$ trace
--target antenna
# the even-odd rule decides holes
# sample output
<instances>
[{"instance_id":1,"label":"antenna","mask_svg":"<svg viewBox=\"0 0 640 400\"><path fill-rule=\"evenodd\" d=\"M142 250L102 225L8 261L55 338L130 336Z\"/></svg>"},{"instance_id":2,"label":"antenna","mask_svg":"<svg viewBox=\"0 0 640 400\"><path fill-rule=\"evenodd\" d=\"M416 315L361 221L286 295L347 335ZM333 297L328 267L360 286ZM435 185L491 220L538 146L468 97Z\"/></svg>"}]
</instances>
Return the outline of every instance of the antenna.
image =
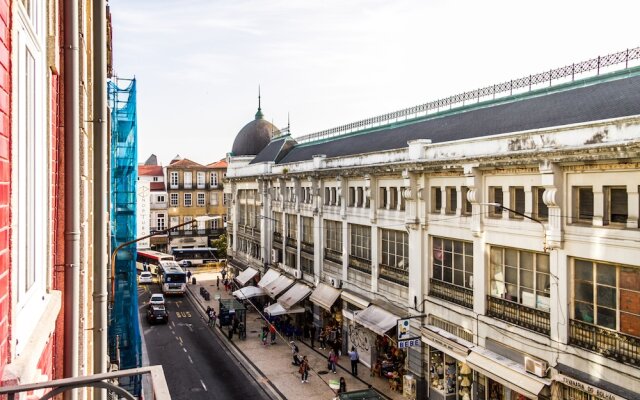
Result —
<instances>
[{"instance_id":1,"label":"antenna","mask_svg":"<svg viewBox=\"0 0 640 400\"><path fill-rule=\"evenodd\" d=\"M261 96L260 85L259 85L258 106L258 110L261 110Z\"/></svg>"}]
</instances>

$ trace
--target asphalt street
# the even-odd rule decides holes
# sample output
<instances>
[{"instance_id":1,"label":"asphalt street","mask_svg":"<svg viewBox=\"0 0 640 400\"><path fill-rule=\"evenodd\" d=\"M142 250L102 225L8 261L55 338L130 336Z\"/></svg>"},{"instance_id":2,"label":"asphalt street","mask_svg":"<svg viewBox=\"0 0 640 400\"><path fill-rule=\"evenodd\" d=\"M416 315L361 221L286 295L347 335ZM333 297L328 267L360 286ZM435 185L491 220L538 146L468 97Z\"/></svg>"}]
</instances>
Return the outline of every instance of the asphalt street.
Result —
<instances>
[{"instance_id":1,"label":"asphalt street","mask_svg":"<svg viewBox=\"0 0 640 400\"><path fill-rule=\"evenodd\" d=\"M270 399L247 372L237 359L226 350L207 326L206 322L187 297L167 297L166 306L169 313L169 324L150 325L146 319L146 305L151 293L160 292L158 284L140 286L139 297L141 326L150 365L162 365L172 399Z\"/></svg>"}]
</instances>

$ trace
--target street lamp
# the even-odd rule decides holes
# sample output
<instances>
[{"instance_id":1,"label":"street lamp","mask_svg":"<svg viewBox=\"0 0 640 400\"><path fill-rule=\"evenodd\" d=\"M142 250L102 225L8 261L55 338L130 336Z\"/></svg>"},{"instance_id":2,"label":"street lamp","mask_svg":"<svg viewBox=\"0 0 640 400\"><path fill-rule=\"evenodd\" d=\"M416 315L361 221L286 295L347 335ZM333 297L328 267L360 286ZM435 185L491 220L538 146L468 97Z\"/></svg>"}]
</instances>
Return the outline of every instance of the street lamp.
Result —
<instances>
[{"instance_id":1,"label":"street lamp","mask_svg":"<svg viewBox=\"0 0 640 400\"><path fill-rule=\"evenodd\" d=\"M156 236L168 233L170 231L183 226L200 222L204 222L216 219L221 219L221 216L198 216L189 221L158 231L156 231L148 235L141 237L135 239L121 244L112 252L111 257L111 301L114 302L115 288L115 265L117 253L123 248L130 245L143 240Z\"/></svg>"},{"instance_id":2,"label":"street lamp","mask_svg":"<svg viewBox=\"0 0 640 400\"><path fill-rule=\"evenodd\" d=\"M531 220L540 224L543 230L543 251L546 252L548 251L547 242L546 232L546 228L542 221L515 210L506 207L499 203L492 202L494 203L477 203L480 205L494 206L502 210L505 210L517 215L521 216L527 219Z\"/></svg>"}]
</instances>

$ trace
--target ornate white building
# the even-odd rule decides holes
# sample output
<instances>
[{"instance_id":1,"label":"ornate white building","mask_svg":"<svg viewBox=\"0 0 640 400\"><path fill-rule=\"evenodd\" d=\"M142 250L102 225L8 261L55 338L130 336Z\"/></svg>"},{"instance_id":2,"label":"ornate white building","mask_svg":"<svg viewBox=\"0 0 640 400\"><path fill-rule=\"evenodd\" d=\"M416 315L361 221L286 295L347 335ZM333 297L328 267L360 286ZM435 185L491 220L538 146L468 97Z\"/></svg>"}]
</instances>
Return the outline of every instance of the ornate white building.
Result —
<instances>
[{"instance_id":1,"label":"ornate white building","mask_svg":"<svg viewBox=\"0 0 640 400\"><path fill-rule=\"evenodd\" d=\"M251 268L264 275L267 266L281 274L281 284L258 284L276 299L286 314L306 307L306 320L322 328L328 319L341 324L343 350L358 346L363 364L370 366L382 357L380 345L385 335L396 340L396 319L411 316L409 337L418 337L420 345L407 348L404 368L418 378L418 398L443 399L636 399L640 390L640 69L624 63L639 58L638 49L623 53L486 88L296 139L271 128L255 129L256 137L273 136L258 149L248 129L264 122L261 111L240 133L230 154L225 191L230 201L228 225L231 263L240 270ZM277 295L294 283L312 288L310 302L302 295L292 301ZM602 67L622 61L623 69L603 74ZM576 80L576 73L598 69L599 75Z\"/></svg>"}]
</instances>

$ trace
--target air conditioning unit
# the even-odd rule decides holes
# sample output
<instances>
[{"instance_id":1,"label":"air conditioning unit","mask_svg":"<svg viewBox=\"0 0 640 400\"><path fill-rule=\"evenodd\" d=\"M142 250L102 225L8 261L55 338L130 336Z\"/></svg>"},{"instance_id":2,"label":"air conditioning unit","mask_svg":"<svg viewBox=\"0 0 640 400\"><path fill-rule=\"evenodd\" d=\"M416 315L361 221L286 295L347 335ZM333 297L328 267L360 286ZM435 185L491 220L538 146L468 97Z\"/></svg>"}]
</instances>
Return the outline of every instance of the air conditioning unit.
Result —
<instances>
[{"instance_id":1,"label":"air conditioning unit","mask_svg":"<svg viewBox=\"0 0 640 400\"><path fill-rule=\"evenodd\" d=\"M294 273L294 277L297 279L302 279L302 271L300 270L295 270Z\"/></svg>"},{"instance_id":2,"label":"air conditioning unit","mask_svg":"<svg viewBox=\"0 0 640 400\"><path fill-rule=\"evenodd\" d=\"M271 254L271 262L275 264L279 262L279 251L276 249L272 249Z\"/></svg>"},{"instance_id":3,"label":"air conditioning unit","mask_svg":"<svg viewBox=\"0 0 640 400\"><path fill-rule=\"evenodd\" d=\"M524 364L526 372L530 373L542 378L547 376L547 363L544 361L538 360L530 357L524 356Z\"/></svg>"},{"instance_id":4,"label":"air conditioning unit","mask_svg":"<svg viewBox=\"0 0 640 400\"><path fill-rule=\"evenodd\" d=\"M333 286L335 288L340 288L341 286L341 280L337 278L329 278L329 281L332 287Z\"/></svg>"}]
</instances>

